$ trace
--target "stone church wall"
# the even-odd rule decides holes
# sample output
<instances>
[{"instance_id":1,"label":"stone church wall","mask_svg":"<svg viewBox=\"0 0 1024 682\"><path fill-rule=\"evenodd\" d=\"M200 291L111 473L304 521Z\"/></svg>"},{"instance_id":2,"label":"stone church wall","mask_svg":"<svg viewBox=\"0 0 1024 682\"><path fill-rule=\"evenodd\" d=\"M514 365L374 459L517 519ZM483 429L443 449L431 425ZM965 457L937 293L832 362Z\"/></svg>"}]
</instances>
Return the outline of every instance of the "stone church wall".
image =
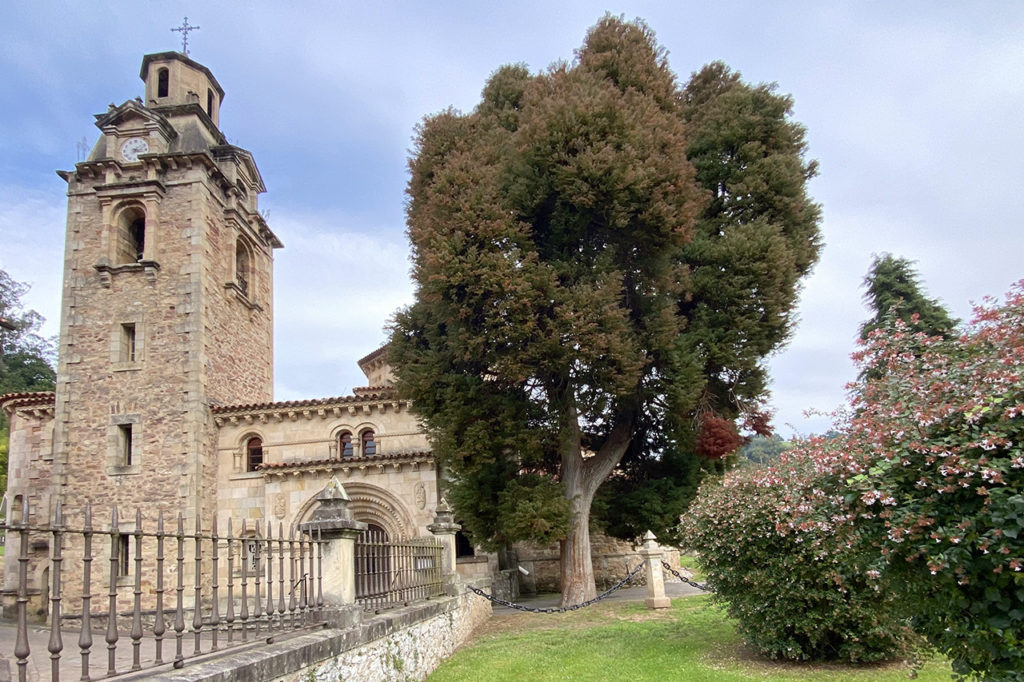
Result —
<instances>
[{"instance_id":1,"label":"stone church wall","mask_svg":"<svg viewBox=\"0 0 1024 682\"><path fill-rule=\"evenodd\" d=\"M597 533L591 533L591 547L595 581L599 592L616 584L641 562L642 558L638 551L640 545ZM518 562L530 575L519 575L520 593L560 592L560 574L559 545L555 544L543 547L525 544L515 545ZM675 548L663 547L666 561L676 569L679 565L679 552Z\"/></svg>"},{"instance_id":2,"label":"stone church wall","mask_svg":"<svg viewBox=\"0 0 1024 682\"><path fill-rule=\"evenodd\" d=\"M6 516L9 521L22 519L23 502L28 501L30 523L43 524L50 520L53 463L52 450L53 424L53 394L37 394L40 398L30 398L24 402L34 403L9 410L10 423L8 459L8 480ZM33 563L28 577L30 592L29 612L33 616L47 608L40 597L45 592L43 563ZM4 585L17 584L18 562L10 559L3 563ZM7 533L5 555L9 557L17 557L20 551L19 537L14 533ZM13 615L14 595L4 595L3 608L5 617ZM38 559L46 559L46 545L42 544L39 549L30 548L30 555ZM46 542L45 534L33 539Z\"/></svg>"},{"instance_id":3,"label":"stone church wall","mask_svg":"<svg viewBox=\"0 0 1024 682\"><path fill-rule=\"evenodd\" d=\"M437 501L435 468L423 433L403 402L391 398L351 397L218 410L218 510L221 520L246 518L265 527L267 521L287 528L306 519L313 507L313 499L335 475L352 496L351 508L356 518L382 527L393 537L412 537L427 535L426 526L432 522ZM376 433L377 454L369 457L339 457L337 439L342 430L357 435L368 427ZM246 472L245 443L255 435L263 441L263 467L257 472Z\"/></svg>"},{"instance_id":4,"label":"stone church wall","mask_svg":"<svg viewBox=\"0 0 1024 682\"><path fill-rule=\"evenodd\" d=\"M273 380L272 333L273 307L272 256L270 248L249 237L237 210L237 200L224 201L220 196L217 201L210 199L203 243L203 282L205 314L204 336L209 400L215 405L257 404L272 400ZM237 285L236 264L236 245L240 238L251 255L250 270L246 279L247 290L244 294ZM233 216L229 221L224 218L227 211Z\"/></svg>"}]
</instances>

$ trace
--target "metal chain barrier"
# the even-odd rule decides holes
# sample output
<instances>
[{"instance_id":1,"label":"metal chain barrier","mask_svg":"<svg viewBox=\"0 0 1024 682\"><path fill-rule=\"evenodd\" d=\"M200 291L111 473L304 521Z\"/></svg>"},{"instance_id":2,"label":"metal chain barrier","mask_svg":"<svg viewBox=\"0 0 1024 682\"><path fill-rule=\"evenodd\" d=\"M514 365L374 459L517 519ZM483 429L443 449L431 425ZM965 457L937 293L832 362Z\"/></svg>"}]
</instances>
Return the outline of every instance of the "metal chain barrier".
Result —
<instances>
[{"instance_id":1,"label":"metal chain barrier","mask_svg":"<svg viewBox=\"0 0 1024 682\"><path fill-rule=\"evenodd\" d=\"M671 567L667 562L663 561L662 562L663 567L674 575L684 583L706 592L714 592L714 590L702 584L696 582L682 575Z\"/></svg>"},{"instance_id":2,"label":"metal chain barrier","mask_svg":"<svg viewBox=\"0 0 1024 682\"><path fill-rule=\"evenodd\" d=\"M609 589L592 599L581 603L563 607L535 608L497 598L484 592L477 588L466 584L467 589L493 602L506 607L526 612L552 614L573 611L592 605L606 598L632 580L645 567L642 561L620 581Z\"/></svg>"}]
</instances>

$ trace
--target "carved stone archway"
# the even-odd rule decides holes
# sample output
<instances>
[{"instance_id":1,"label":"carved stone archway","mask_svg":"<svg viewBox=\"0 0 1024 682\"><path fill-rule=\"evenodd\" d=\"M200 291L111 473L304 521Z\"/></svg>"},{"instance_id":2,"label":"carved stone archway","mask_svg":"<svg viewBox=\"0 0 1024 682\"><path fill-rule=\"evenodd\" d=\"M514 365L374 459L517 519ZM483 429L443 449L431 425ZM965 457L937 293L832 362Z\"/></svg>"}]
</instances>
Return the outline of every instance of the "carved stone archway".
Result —
<instances>
[{"instance_id":1,"label":"carved stone archway","mask_svg":"<svg viewBox=\"0 0 1024 682\"><path fill-rule=\"evenodd\" d=\"M392 493L380 487L360 482L350 482L343 483L350 500L348 507L355 520L376 525L384 529L391 540L405 540L416 536L417 532L411 516L404 502ZM296 516L296 524L309 520L318 503L315 494L303 504Z\"/></svg>"}]
</instances>

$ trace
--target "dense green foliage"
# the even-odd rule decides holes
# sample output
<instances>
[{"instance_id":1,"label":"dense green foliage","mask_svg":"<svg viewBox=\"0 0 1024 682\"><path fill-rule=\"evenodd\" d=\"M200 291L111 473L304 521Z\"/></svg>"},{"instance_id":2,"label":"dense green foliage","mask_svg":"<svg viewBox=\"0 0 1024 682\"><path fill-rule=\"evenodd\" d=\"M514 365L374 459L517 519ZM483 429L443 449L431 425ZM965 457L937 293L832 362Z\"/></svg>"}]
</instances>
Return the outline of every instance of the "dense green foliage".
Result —
<instances>
[{"instance_id":1,"label":"dense green foliage","mask_svg":"<svg viewBox=\"0 0 1024 682\"><path fill-rule=\"evenodd\" d=\"M888 254L875 257L867 275L864 280L865 300L873 312L872 317L860 326L861 339L867 339L872 331L886 326L893 315L900 319L914 332L922 332L932 336L948 336L954 333L957 323L937 300L928 298L924 293L912 261Z\"/></svg>"},{"instance_id":2,"label":"dense green foliage","mask_svg":"<svg viewBox=\"0 0 1024 682\"><path fill-rule=\"evenodd\" d=\"M751 462L755 464L768 464L777 460L781 455L792 447L791 443L783 440L777 436L753 436L740 449L738 453L739 462Z\"/></svg>"},{"instance_id":3,"label":"dense green foliage","mask_svg":"<svg viewBox=\"0 0 1024 682\"><path fill-rule=\"evenodd\" d=\"M763 357L786 339L798 281L814 263L819 249L818 208L804 193L815 166L803 160L803 129L788 119L791 101L768 86L750 87L721 63L706 67L680 88L648 26L607 17L591 30L574 61L535 75L520 66L503 66L491 76L473 113L441 112L422 123L411 163L408 215L417 301L394 320L390 355L399 388L415 406L451 479L453 504L476 541L488 545L561 536L572 547L585 538L592 498L606 480L615 504L602 504L611 531L632 538L650 527L667 539L699 480L698 444L703 426L755 411L765 391ZM537 520L503 521L508 499L528 493ZM517 483L515 492L505 489L527 474L555 484Z\"/></svg>"},{"instance_id":4,"label":"dense green foliage","mask_svg":"<svg viewBox=\"0 0 1024 682\"><path fill-rule=\"evenodd\" d=\"M834 490L823 490L826 482L805 457L787 457L772 467L743 467L732 472L723 479L706 482L684 518L687 546L698 551L698 565L748 643L767 657L795 660L821 660L870 661L890 659L905 651L909 631L895 592L868 573L871 557L859 544L851 526L836 525L828 519L842 507L842 497ZM824 520L796 524L794 520L799 515L819 516Z\"/></svg>"},{"instance_id":5,"label":"dense green foliage","mask_svg":"<svg viewBox=\"0 0 1024 682\"><path fill-rule=\"evenodd\" d=\"M987 301L957 336L929 336L892 317L887 327L870 334L856 357L863 371L861 381L853 387L849 412L829 437L802 441L773 468L729 474L721 486L704 489L687 522L694 545L701 545L710 582L730 580L730 610L764 599L763 588L731 578L759 564L748 543L760 544L765 552L788 556L797 547L820 546L829 550L821 558L838 556L840 579L878 581L883 593L895 598L915 631L951 660L957 674L995 680L1024 681L1024 445L1024 281L1016 285L1002 304ZM790 601L803 608L806 585L818 585L794 567ZM758 527L742 527L732 518L762 507L772 511ZM810 468L803 479L793 473L796 464Z\"/></svg>"},{"instance_id":6,"label":"dense green foliage","mask_svg":"<svg viewBox=\"0 0 1024 682\"><path fill-rule=\"evenodd\" d=\"M6 323L0 330L0 395L19 392L53 390L55 383L55 374L52 364L54 360L54 341L40 337L38 332L44 320L36 311L24 309L21 298L28 290L28 285L13 280L6 271L0 269L0 318ZM9 428L7 416L0 411L0 493L6 489Z\"/></svg>"}]
</instances>

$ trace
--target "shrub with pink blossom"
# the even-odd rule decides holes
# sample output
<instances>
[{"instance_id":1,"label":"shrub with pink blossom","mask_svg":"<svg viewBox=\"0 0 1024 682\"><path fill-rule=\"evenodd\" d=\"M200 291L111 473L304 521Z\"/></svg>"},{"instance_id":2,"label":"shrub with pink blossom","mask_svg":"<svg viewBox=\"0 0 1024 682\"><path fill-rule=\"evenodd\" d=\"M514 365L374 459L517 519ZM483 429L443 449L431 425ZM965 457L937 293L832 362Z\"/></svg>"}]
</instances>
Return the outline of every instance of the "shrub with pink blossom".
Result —
<instances>
[{"instance_id":1,"label":"shrub with pink blossom","mask_svg":"<svg viewBox=\"0 0 1024 682\"><path fill-rule=\"evenodd\" d=\"M703 553L704 569L752 641L770 654L774 650L748 633L759 628L782 641L787 627L807 638L816 623L831 630L845 610L851 622L861 623L870 602L860 602L860 575L884 597L878 616L908 609L913 629L951 660L957 675L994 680L1024 681L1024 346L1024 280L1013 287L1003 303L986 300L958 336L944 339L914 333L900 320L871 333L856 356L865 379L850 386L850 405L834 437L805 440L770 470L729 473L721 484L704 486L685 522L691 546ZM834 613L824 608L822 580L803 565L812 563L852 598L836 601ZM779 596L790 575L788 601Z\"/></svg>"},{"instance_id":2,"label":"shrub with pink blossom","mask_svg":"<svg viewBox=\"0 0 1024 682\"><path fill-rule=\"evenodd\" d=\"M900 323L871 334L856 359L876 377L852 386L850 410L838 442L828 450L812 452L820 472L848 488L844 499L860 533L877 546L876 569L892 576L912 600L914 628L951 659L956 673L989 679L1024 680L1024 432L1024 280L1013 287L1003 303L988 299L975 309L974 319L957 338L945 339L914 334Z\"/></svg>"},{"instance_id":3,"label":"shrub with pink blossom","mask_svg":"<svg viewBox=\"0 0 1024 682\"><path fill-rule=\"evenodd\" d=\"M870 557L854 545L854 528L844 513L844 500L841 491L826 492L823 478L805 457L787 454L774 467L742 467L731 472L719 481L706 481L684 518L683 531L689 546L698 550L698 563L749 645L768 657L795 660L842 660L854 662L890 659L904 652L911 638L894 592L886 588L879 574L871 571Z\"/></svg>"}]
</instances>

